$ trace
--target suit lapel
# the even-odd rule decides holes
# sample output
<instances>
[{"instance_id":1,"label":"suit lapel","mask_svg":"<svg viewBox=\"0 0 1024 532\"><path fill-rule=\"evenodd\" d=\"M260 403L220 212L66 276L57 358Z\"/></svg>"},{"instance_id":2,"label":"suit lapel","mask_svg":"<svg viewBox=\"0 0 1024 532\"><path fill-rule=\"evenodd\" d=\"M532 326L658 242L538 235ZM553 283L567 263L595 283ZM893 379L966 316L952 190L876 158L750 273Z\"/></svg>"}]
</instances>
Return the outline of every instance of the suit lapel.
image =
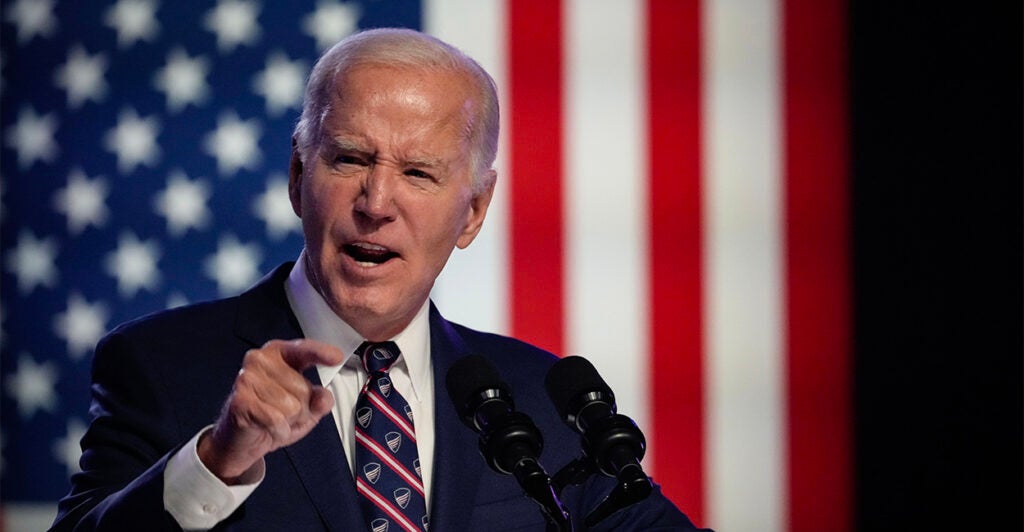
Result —
<instances>
[{"instance_id":1,"label":"suit lapel","mask_svg":"<svg viewBox=\"0 0 1024 532\"><path fill-rule=\"evenodd\" d=\"M328 529L335 530L359 530L365 528L348 462L333 417L329 415L321 419L317 426L304 438L283 450ZM280 266L251 289L241 295L235 331L238 336L257 347L272 339L292 339L304 336L287 299L284 286L292 267L291 263ZM315 368L311 368L303 374L313 383L321 384Z\"/></svg>"},{"instance_id":2,"label":"suit lapel","mask_svg":"<svg viewBox=\"0 0 1024 532\"><path fill-rule=\"evenodd\" d=\"M366 526L358 502L358 498L355 486L333 417L329 415L323 417L315 428L304 438L284 449L285 453L291 462L328 529L341 531L360 530ZM306 373L307 378L318 379L315 370Z\"/></svg>"},{"instance_id":3,"label":"suit lapel","mask_svg":"<svg viewBox=\"0 0 1024 532\"><path fill-rule=\"evenodd\" d=\"M239 296L238 311L235 326L235 335L256 347L261 346L268 341L274 339L288 339L301 338L303 334L297 320L288 303L284 287L293 263L285 263L266 276L252 288Z\"/></svg>"},{"instance_id":4,"label":"suit lapel","mask_svg":"<svg viewBox=\"0 0 1024 532\"><path fill-rule=\"evenodd\" d=\"M442 318L435 307L431 304L430 320L431 340L431 351L435 397L435 454L434 458L431 512L431 530L468 530L476 493L484 465L483 459L478 457L477 435L462 423L447 395L445 377L453 363L459 358L470 354L462 339L447 321Z\"/></svg>"}]
</instances>

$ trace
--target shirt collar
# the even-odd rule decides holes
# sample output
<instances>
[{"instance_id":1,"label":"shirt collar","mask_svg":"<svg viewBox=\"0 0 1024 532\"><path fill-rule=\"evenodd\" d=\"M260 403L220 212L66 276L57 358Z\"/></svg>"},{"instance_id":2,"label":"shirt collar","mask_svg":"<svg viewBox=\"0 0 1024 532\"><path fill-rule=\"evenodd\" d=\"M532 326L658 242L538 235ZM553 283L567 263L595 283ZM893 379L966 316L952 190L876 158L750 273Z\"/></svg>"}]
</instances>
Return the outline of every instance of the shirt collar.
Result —
<instances>
[{"instance_id":1,"label":"shirt collar","mask_svg":"<svg viewBox=\"0 0 1024 532\"><path fill-rule=\"evenodd\" d=\"M344 365L349 364L361 367L353 352L365 339L357 331L335 314L309 281L305 266L306 255L303 249L285 284L285 289L289 303L296 316L305 337L324 342L339 348L347 355L341 364L330 366L316 365L322 383L329 383ZM396 365L405 364L415 394L419 397L419 391L430 389L430 359L429 300L426 300L408 326L391 339L397 344L402 354Z\"/></svg>"}]
</instances>

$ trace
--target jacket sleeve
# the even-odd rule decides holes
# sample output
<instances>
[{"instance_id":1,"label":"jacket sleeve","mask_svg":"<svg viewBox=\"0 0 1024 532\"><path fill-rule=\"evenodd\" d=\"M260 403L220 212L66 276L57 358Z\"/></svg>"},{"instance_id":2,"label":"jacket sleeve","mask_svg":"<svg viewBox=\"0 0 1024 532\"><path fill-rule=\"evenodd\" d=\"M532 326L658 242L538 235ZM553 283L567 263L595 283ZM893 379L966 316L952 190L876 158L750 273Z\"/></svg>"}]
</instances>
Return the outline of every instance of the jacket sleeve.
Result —
<instances>
[{"instance_id":1,"label":"jacket sleeve","mask_svg":"<svg viewBox=\"0 0 1024 532\"><path fill-rule=\"evenodd\" d=\"M172 410L159 365L146 358L145 351L137 346L125 335L116 331L100 342L93 362L90 415L91 423L82 440L81 472L72 476L70 493L60 501L52 530L121 530L138 529L143 522L146 530L180 530L174 519L163 508L163 472L169 456L189 438L180 434L179 425Z\"/></svg>"}]
</instances>

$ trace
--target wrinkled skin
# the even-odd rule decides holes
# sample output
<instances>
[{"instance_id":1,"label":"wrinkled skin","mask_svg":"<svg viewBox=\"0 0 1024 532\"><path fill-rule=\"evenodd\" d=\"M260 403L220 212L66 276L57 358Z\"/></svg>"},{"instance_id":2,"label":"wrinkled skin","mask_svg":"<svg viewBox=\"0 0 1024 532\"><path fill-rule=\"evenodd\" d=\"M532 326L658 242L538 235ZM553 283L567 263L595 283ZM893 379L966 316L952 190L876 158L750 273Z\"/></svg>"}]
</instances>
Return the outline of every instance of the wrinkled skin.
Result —
<instances>
[{"instance_id":1,"label":"wrinkled skin","mask_svg":"<svg viewBox=\"0 0 1024 532\"><path fill-rule=\"evenodd\" d=\"M293 149L290 171L289 195L295 212L302 220L305 244L305 269L311 282L333 311L363 336L374 341L387 340L405 328L428 297L435 280L455 247L466 248L479 233L493 192L494 175L478 176L488 186L474 187L468 133L475 105L469 85L460 74L365 65L343 72L335 82L337 90L322 127L323 135L315 152L303 157ZM274 341L247 353L240 374L213 430L199 440L199 459L217 476L228 483L246 482L259 475L265 454L303 438L331 408L334 400L329 391L306 380L300 372L315 364L334 365L344 360L344 354L332 347L309 339L288 342Z\"/></svg>"}]
</instances>

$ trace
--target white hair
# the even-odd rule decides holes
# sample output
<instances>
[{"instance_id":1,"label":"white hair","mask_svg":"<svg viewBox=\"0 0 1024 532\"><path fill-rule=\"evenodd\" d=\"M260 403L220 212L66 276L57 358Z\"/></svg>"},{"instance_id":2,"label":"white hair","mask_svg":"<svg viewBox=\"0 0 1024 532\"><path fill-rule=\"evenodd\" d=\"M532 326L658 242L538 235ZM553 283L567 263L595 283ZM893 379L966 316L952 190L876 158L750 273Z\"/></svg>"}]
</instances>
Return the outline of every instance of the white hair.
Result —
<instances>
[{"instance_id":1,"label":"white hair","mask_svg":"<svg viewBox=\"0 0 1024 532\"><path fill-rule=\"evenodd\" d=\"M492 184L487 180L497 152L499 125L499 106L495 81L477 62L456 48L434 37L413 30L392 28L383 28L360 32L340 41L323 54L314 66L307 83L302 113L293 133L299 155L304 165L309 163L309 155L315 155L321 142L323 121L329 113L339 74L360 65L380 65L459 73L465 76L477 94L475 112L466 120L471 147L470 157L474 190L479 191Z\"/></svg>"}]
</instances>

